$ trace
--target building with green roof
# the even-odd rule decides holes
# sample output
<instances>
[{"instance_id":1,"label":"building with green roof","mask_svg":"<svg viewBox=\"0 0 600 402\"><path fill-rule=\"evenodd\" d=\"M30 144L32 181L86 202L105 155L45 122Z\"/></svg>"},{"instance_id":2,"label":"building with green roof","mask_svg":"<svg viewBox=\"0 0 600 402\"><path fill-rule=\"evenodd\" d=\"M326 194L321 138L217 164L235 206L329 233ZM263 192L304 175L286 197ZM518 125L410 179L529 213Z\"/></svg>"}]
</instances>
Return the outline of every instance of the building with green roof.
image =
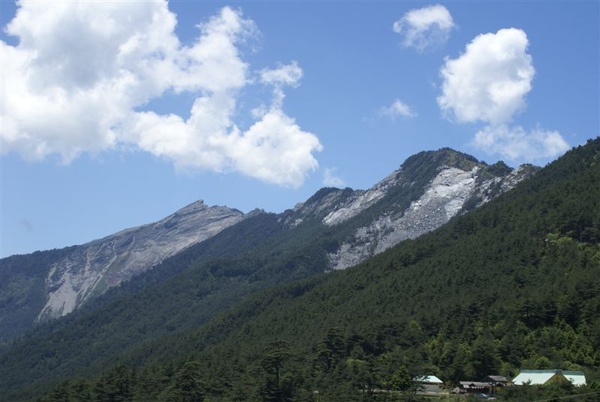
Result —
<instances>
[{"instance_id":1,"label":"building with green roof","mask_svg":"<svg viewBox=\"0 0 600 402\"><path fill-rule=\"evenodd\" d=\"M512 380L513 384L518 385L523 385L527 384L534 385L542 385L551 383L557 381L569 381L575 386L579 386L586 385L586 381L585 374L581 371L565 371L558 369L550 369L548 370L522 370L520 374Z\"/></svg>"}]
</instances>

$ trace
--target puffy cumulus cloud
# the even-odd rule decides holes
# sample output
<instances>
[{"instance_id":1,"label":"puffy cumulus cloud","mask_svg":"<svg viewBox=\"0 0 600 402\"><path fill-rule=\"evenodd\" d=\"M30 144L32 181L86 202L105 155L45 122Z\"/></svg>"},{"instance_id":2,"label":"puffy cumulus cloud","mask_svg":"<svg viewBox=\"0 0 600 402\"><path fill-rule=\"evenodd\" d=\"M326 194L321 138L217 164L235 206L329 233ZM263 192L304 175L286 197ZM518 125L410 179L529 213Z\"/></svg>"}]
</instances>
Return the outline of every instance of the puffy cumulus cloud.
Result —
<instances>
[{"instance_id":1,"label":"puffy cumulus cloud","mask_svg":"<svg viewBox=\"0 0 600 402\"><path fill-rule=\"evenodd\" d=\"M435 5L431 6L412 10L408 12L399 20L393 24L393 31L403 36L402 45L405 47L412 47L420 52L443 45L447 41L452 30L455 26L451 15L447 9L441 5Z\"/></svg>"},{"instance_id":2,"label":"puffy cumulus cloud","mask_svg":"<svg viewBox=\"0 0 600 402\"><path fill-rule=\"evenodd\" d=\"M39 160L57 153L66 164L83 152L96 152L121 146L135 147L172 161L177 168L204 169L223 172L234 171L276 184L298 186L318 164L312 153L322 148L315 134L303 131L282 109L283 85L297 85L303 73L296 62L278 69L261 71L261 85L276 86L270 108L255 117L256 121L246 132L241 132L233 120L240 91L253 83L250 67L241 57L240 46L258 33L255 24L242 16L241 12L227 7L198 26L201 35L188 46L182 45L175 33L176 17L168 8L167 1L139 2L68 1L55 3L19 1L16 17L5 27L7 33L18 38L16 47L1 41L3 97L0 113L3 122L0 135L3 152L18 152L26 159ZM191 92L195 98L187 119L177 114L162 115L144 106L167 93Z\"/></svg>"},{"instance_id":3,"label":"puffy cumulus cloud","mask_svg":"<svg viewBox=\"0 0 600 402\"><path fill-rule=\"evenodd\" d=\"M442 93L437 99L438 104L447 117L461 123L483 122L488 125L477 133L472 143L476 147L490 153L497 153L510 160L531 160L554 157L568 150L568 144L558 132L537 129L528 131L519 126L509 127L514 117L526 108L525 96L533 89L531 83L535 74L532 58L527 52L528 40L526 33L519 29L511 28L477 36L467 45L464 53L455 59L447 58L441 69L442 85Z\"/></svg>"},{"instance_id":4,"label":"puffy cumulus cloud","mask_svg":"<svg viewBox=\"0 0 600 402\"><path fill-rule=\"evenodd\" d=\"M472 145L490 154L499 154L511 161L525 160L529 161L554 157L562 154L568 150L570 146L557 131L547 131L537 128L529 132L519 126L510 127L506 125L499 125L497 126L488 126L477 132L472 142Z\"/></svg>"},{"instance_id":5,"label":"puffy cumulus cloud","mask_svg":"<svg viewBox=\"0 0 600 402\"><path fill-rule=\"evenodd\" d=\"M4 151L16 150L29 159L40 159L57 152L66 163L86 151L98 151L114 145L119 137L116 129L134 106L162 93L168 85L166 79L175 67L170 54L179 44L173 33L175 19L164 4L156 2L108 2L86 3L62 2L55 4L21 1L15 17L6 27L6 33L19 38L19 44L15 47L2 43L2 80L4 101L0 111L3 121L1 137Z\"/></svg>"},{"instance_id":6,"label":"puffy cumulus cloud","mask_svg":"<svg viewBox=\"0 0 600 402\"><path fill-rule=\"evenodd\" d=\"M315 170L318 166L316 159L306 156L315 150L319 151L323 149L316 136L301 130L294 120L277 108L272 108L262 118L251 126L246 132L237 134L223 139L234 146L227 147L232 153L233 164L237 170L269 182L285 185L299 186L304 180L306 172Z\"/></svg>"},{"instance_id":7,"label":"puffy cumulus cloud","mask_svg":"<svg viewBox=\"0 0 600 402\"><path fill-rule=\"evenodd\" d=\"M161 116L153 112L137 113L127 131L135 137L135 142L143 149L156 155L172 158L178 168L198 168L221 172L236 171L271 183L296 187L302 184L308 173L318 168L318 163L312 153L323 149L316 135L302 130L292 118L285 114L281 107L283 97L281 87L276 85L270 107L255 111L254 116L257 120L246 131L241 131L231 119L235 109L235 99L229 92L223 91L197 98L192 108L190 117L186 120L176 115Z\"/></svg>"},{"instance_id":8,"label":"puffy cumulus cloud","mask_svg":"<svg viewBox=\"0 0 600 402\"><path fill-rule=\"evenodd\" d=\"M390 106L384 107L379 111L379 115L382 116L387 117L393 120L399 117L405 117L409 118L414 117L417 115L409 106L400 100L396 99Z\"/></svg>"},{"instance_id":9,"label":"puffy cumulus cloud","mask_svg":"<svg viewBox=\"0 0 600 402\"><path fill-rule=\"evenodd\" d=\"M522 110L525 104L525 96L531 89L531 82L535 74L531 56L527 52L528 40L524 31L512 28L499 30L496 34L490 33L479 35L468 44L464 53L456 59L447 58L440 72L443 79L442 94L436 99L442 110L456 118L460 122L482 121L493 124L505 123L511 120L517 111Z\"/></svg>"}]
</instances>

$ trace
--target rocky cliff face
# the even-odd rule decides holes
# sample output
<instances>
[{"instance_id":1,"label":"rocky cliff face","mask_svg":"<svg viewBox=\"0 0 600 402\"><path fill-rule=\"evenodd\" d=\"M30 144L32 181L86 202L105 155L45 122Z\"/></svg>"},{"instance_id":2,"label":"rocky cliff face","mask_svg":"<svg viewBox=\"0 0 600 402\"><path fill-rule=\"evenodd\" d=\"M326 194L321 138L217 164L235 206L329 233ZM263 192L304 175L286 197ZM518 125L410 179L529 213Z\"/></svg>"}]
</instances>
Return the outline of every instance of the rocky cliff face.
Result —
<instances>
[{"instance_id":1,"label":"rocky cliff face","mask_svg":"<svg viewBox=\"0 0 600 402\"><path fill-rule=\"evenodd\" d=\"M336 189L323 189L305 203L296 205L293 215L286 217L289 224L296 225L316 216L325 225L332 228L345 224L352 226L352 234L346 237L336 250L329 253L330 270L344 269L357 264L407 239L415 238L439 227L461 212L477 207L512 188L519 182L535 173L538 168L526 164L514 170L500 162L494 165L488 165L468 155L448 149L436 151L423 152L410 158L397 170L368 190Z\"/></svg>"},{"instance_id":2,"label":"rocky cliff face","mask_svg":"<svg viewBox=\"0 0 600 402\"><path fill-rule=\"evenodd\" d=\"M385 213L379 215L368 224L357 228L351 237L342 244L336 252L330 254L330 268L335 270L350 267L405 240L415 238L439 227L464 210L468 201L476 207L490 200L496 196L514 187L517 183L535 172L535 170L524 166L512 171L505 176L485 178L485 168L474 166L470 171L446 166L441 168L436 176L427 186L424 192L418 199L411 202L408 208L399 210L390 209ZM332 212L323 219L324 223L331 226L357 215L368 205L385 196L384 189L392 187L394 179L401 172L397 171L372 189L357 196L354 202L344 208Z\"/></svg>"},{"instance_id":3,"label":"rocky cliff face","mask_svg":"<svg viewBox=\"0 0 600 402\"><path fill-rule=\"evenodd\" d=\"M38 320L58 317L68 314L91 297L102 293L107 289L129 279L133 276L152 268L166 258L175 254L189 246L210 238L224 229L235 224L244 218L244 214L237 210L218 206L210 207L198 201L155 223L124 230L108 237L79 246L70 254L53 265L47 278L48 297L47 302L38 316Z\"/></svg>"}]
</instances>

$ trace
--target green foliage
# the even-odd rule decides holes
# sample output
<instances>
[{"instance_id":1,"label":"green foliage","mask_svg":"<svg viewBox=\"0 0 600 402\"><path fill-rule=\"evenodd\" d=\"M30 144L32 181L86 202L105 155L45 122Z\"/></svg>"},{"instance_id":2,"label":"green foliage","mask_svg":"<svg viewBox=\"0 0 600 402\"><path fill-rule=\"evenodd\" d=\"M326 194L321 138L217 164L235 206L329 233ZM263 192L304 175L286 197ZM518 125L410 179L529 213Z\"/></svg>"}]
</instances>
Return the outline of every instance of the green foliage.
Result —
<instances>
[{"instance_id":1,"label":"green foliage","mask_svg":"<svg viewBox=\"0 0 600 402\"><path fill-rule=\"evenodd\" d=\"M73 382L60 383L61 378L73 378L69 367L85 368L84 362L95 363L104 349L95 349L94 341L119 345L120 337L136 336L146 340L120 350L113 367L99 367L89 375L94 398L119 390L124 398L135 400L185 400L186 395L217 401L257 401L266 400L329 401L418 400L419 396L411 392L408 379L418 375L434 374L450 384L496 374L512 377L522 368L546 367L583 369L591 385L600 380L600 247L596 235L600 222L600 138L574 150L501 197L427 235L403 243L349 270L314 276L324 258L323 248L314 244L318 224L309 222L298 227L299 238L286 232L265 240L260 254L249 251L232 259L215 259L175 275L161 285L135 293L84 321L75 320L70 328L58 330L37 343L23 344L20 354L1 355L2 377L17 367L59 385L44 394L59 398L73 394ZM525 387L506 389L501 399L519 401L577 396L583 401L599 395L591 387L572 388L560 383L549 388ZM207 308L215 291L235 290L245 289L243 301L232 296L230 307L210 318L202 309ZM74 343L76 331L85 334L78 354L63 354L61 336ZM153 297L163 303L157 322L142 311ZM42 383L37 383L41 390L13 388L10 400L17 401L44 391ZM190 324L172 331L152 332L155 324L173 325L186 314ZM284 276L304 271L297 282L285 283ZM114 336L88 337L86 324L93 330ZM427 169L416 159L406 169ZM80 361L68 367L65 355ZM45 377L48 369L56 369L55 377ZM16 355L30 366L18 366ZM125 326L129 331L114 331L114 326ZM84 341L93 352L83 354ZM153 336L145 337L143 324ZM251 272L250 279L239 272ZM27 359L28 352L38 360ZM119 369L122 382L115 377Z\"/></svg>"},{"instance_id":2,"label":"green foliage","mask_svg":"<svg viewBox=\"0 0 600 402\"><path fill-rule=\"evenodd\" d=\"M46 303L46 286L45 281L52 265L72 251L75 247L64 248L64 249L44 251L38 251L28 255L16 255L0 259L0 308L0 352L6 342L28 329Z\"/></svg>"},{"instance_id":3,"label":"green foliage","mask_svg":"<svg viewBox=\"0 0 600 402\"><path fill-rule=\"evenodd\" d=\"M390 385L390 389L394 391L407 392L414 390L414 385L413 378L410 374L408 370L404 365L400 365L395 371L391 378Z\"/></svg>"},{"instance_id":4,"label":"green foliage","mask_svg":"<svg viewBox=\"0 0 600 402\"><path fill-rule=\"evenodd\" d=\"M161 394L162 398L160 398L166 402L200 402L204 400L205 390L205 385L202 379L203 375L202 370L203 367L199 361L191 361L186 363L175 373L171 382L165 391Z\"/></svg>"},{"instance_id":5,"label":"green foliage","mask_svg":"<svg viewBox=\"0 0 600 402\"><path fill-rule=\"evenodd\" d=\"M96 383L94 390L97 402L119 402L130 401L132 398L133 386L133 380L131 374L126 367L121 365L114 368L102 375Z\"/></svg>"}]
</instances>

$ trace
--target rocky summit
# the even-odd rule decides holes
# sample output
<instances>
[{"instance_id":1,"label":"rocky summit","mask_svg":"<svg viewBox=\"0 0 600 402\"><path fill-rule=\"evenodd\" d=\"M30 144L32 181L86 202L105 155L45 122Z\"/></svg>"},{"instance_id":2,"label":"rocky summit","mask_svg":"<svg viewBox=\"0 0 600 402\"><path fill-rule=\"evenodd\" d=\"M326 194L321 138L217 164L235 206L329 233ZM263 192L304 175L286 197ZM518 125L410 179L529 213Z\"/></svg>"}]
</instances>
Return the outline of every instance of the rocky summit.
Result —
<instances>
[{"instance_id":1,"label":"rocky summit","mask_svg":"<svg viewBox=\"0 0 600 402\"><path fill-rule=\"evenodd\" d=\"M48 297L47 302L39 314L38 320L66 315L95 295L101 294L107 289L153 267L166 258L175 254L189 246L203 241L243 219L244 215L241 211L225 207L217 206L209 207L202 201L198 201L185 207L171 215L155 223L125 230L101 239L79 246L71 253L51 266L47 279Z\"/></svg>"},{"instance_id":2,"label":"rocky summit","mask_svg":"<svg viewBox=\"0 0 600 402\"><path fill-rule=\"evenodd\" d=\"M368 190L332 189L322 192L321 196L295 208L293 219L287 219L296 225L311 216L319 215L326 226L335 227L351 221L352 233L333 251L329 253L329 270L343 269L355 265L407 239L413 239L439 227L458 214L477 207L512 188L523 179L534 174L539 169L531 165L523 165L513 170L502 162L490 166L470 156L448 149L436 151L422 152L410 158L398 169Z\"/></svg>"}]
</instances>

